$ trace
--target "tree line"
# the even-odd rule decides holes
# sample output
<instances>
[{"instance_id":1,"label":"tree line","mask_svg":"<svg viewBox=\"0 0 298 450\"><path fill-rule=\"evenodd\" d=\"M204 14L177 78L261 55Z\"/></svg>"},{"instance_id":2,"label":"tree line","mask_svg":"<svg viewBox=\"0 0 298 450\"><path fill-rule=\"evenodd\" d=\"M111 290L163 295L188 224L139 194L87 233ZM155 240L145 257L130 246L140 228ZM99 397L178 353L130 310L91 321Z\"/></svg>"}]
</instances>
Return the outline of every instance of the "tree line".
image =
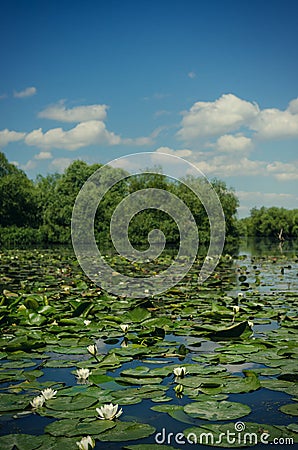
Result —
<instances>
[{"instance_id":1,"label":"tree line","mask_svg":"<svg viewBox=\"0 0 298 450\"><path fill-rule=\"evenodd\" d=\"M25 173L14 165L8 162L4 154L0 152L0 244L71 244L71 225L72 211L77 195L86 181L95 171L103 166L99 164L90 165L80 160L75 161L61 174L38 175L34 181L29 179ZM107 168L108 173L103 172L101 181L105 183L105 176L117 178L120 170L127 177L113 186L103 198L97 209L94 226L96 239L110 243L110 222L115 209L124 198L140 189L155 188L165 190L175 195L190 208L197 225L200 243L208 243L210 223L204 207L192 190L184 184L169 179L157 171L131 176L126 172L119 169ZM298 210L286 210L282 208L269 208L253 209L249 218L237 220L237 209L239 202L233 190L228 188L223 181L215 179L210 182L220 200L225 217L227 241L237 239L240 235L277 236L282 226L285 237L297 237L298 229ZM129 225L128 232L132 244L147 244L148 234L152 229L159 229L164 233L167 243L175 244L179 242L179 231L175 222L169 215L162 211L154 209L147 209L134 215ZM204 190L204 180L188 177L187 184Z\"/></svg>"}]
</instances>

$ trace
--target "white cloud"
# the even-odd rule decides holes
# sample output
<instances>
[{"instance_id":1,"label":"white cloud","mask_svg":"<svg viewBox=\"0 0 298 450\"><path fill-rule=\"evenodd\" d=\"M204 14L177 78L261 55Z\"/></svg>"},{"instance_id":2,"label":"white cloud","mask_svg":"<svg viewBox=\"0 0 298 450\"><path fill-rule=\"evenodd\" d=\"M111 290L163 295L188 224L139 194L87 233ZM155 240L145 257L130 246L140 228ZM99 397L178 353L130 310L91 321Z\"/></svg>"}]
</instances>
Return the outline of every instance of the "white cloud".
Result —
<instances>
[{"instance_id":1,"label":"white cloud","mask_svg":"<svg viewBox=\"0 0 298 450\"><path fill-rule=\"evenodd\" d=\"M277 109L263 109L259 114L251 125L251 128L256 132L256 136L263 139L272 139L283 138L298 137L298 114L294 114L289 110L282 111ZM292 104L291 108L292 112L296 106L295 102L294 105Z\"/></svg>"},{"instance_id":2,"label":"white cloud","mask_svg":"<svg viewBox=\"0 0 298 450\"><path fill-rule=\"evenodd\" d=\"M29 171L35 169L36 165L36 161L30 160L28 160L26 164L19 165L20 168L24 171Z\"/></svg>"},{"instance_id":3,"label":"white cloud","mask_svg":"<svg viewBox=\"0 0 298 450\"><path fill-rule=\"evenodd\" d=\"M50 168L61 173L73 162L73 160L72 158L68 158L63 157L59 158L55 158L52 162L51 161Z\"/></svg>"},{"instance_id":4,"label":"white cloud","mask_svg":"<svg viewBox=\"0 0 298 450\"><path fill-rule=\"evenodd\" d=\"M224 152L240 152L249 151L252 147L252 142L251 138L248 138L242 135L224 135L219 138L218 139L215 146L219 151Z\"/></svg>"},{"instance_id":5,"label":"white cloud","mask_svg":"<svg viewBox=\"0 0 298 450\"><path fill-rule=\"evenodd\" d=\"M37 90L35 87L28 87L21 91L14 91L13 96L16 98L24 98L32 96L36 94Z\"/></svg>"},{"instance_id":6,"label":"white cloud","mask_svg":"<svg viewBox=\"0 0 298 450\"><path fill-rule=\"evenodd\" d=\"M38 160L42 160L51 159L52 157L52 156L51 152L45 151L41 151L40 153L35 155L34 158Z\"/></svg>"},{"instance_id":7,"label":"white cloud","mask_svg":"<svg viewBox=\"0 0 298 450\"><path fill-rule=\"evenodd\" d=\"M128 138L122 139L121 142L122 144L127 145L142 146L151 145L153 142L152 138L150 136L148 137Z\"/></svg>"},{"instance_id":8,"label":"white cloud","mask_svg":"<svg viewBox=\"0 0 298 450\"><path fill-rule=\"evenodd\" d=\"M188 149L174 150L168 147L164 146L162 146L155 150L156 153L162 153L180 157L189 157L191 154L192 156L192 151Z\"/></svg>"},{"instance_id":9,"label":"white cloud","mask_svg":"<svg viewBox=\"0 0 298 450\"><path fill-rule=\"evenodd\" d=\"M298 161L293 161L290 163L285 163L278 161L274 161L273 163L269 163L266 168L269 174L271 174L277 179L281 181L285 181L298 180Z\"/></svg>"},{"instance_id":10,"label":"white cloud","mask_svg":"<svg viewBox=\"0 0 298 450\"><path fill-rule=\"evenodd\" d=\"M192 79L194 79L196 77L196 73L193 71L191 71L188 73L188 77Z\"/></svg>"},{"instance_id":11,"label":"white cloud","mask_svg":"<svg viewBox=\"0 0 298 450\"><path fill-rule=\"evenodd\" d=\"M119 144L121 142L121 138L113 133L108 131L102 121L90 120L92 121L83 122L78 124L73 128L66 131L61 128L57 128L51 129L44 133L41 128L28 133L25 139L26 144L30 146L35 146L48 149L51 148L59 148L69 150L73 150L90 145L100 144L115 145Z\"/></svg>"},{"instance_id":12,"label":"white cloud","mask_svg":"<svg viewBox=\"0 0 298 450\"><path fill-rule=\"evenodd\" d=\"M11 131L7 129L5 129L0 131L0 147L4 147L5 146L11 142L15 142L24 139L24 138L26 134L21 132Z\"/></svg>"},{"instance_id":13,"label":"white cloud","mask_svg":"<svg viewBox=\"0 0 298 450\"><path fill-rule=\"evenodd\" d=\"M298 114L298 98L291 100L287 109L290 113L294 114Z\"/></svg>"},{"instance_id":14,"label":"white cloud","mask_svg":"<svg viewBox=\"0 0 298 450\"><path fill-rule=\"evenodd\" d=\"M194 162L195 165L205 174L221 177L242 176L253 176L263 174L266 163L263 161L255 161L251 160L246 157L241 157L237 158L227 155L220 155L212 157L212 158Z\"/></svg>"},{"instance_id":15,"label":"white cloud","mask_svg":"<svg viewBox=\"0 0 298 450\"><path fill-rule=\"evenodd\" d=\"M196 102L189 111L185 112L182 121L182 128L178 131L177 136L186 141L191 141L198 138L214 136L224 134L238 129L251 123L259 113L259 109L256 104L241 99L232 94L225 94L213 102Z\"/></svg>"},{"instance_id":16,"label":"white cloud","mask_svg":"<svg viewBox=\"0 0 298 450\"><path fill-rule=\"evenodd\" d=\"M236 195L239 200L241 205L238 209L239 216L242 217L249 215L250 210L254 207L259 208L263 206L268 207L274 207L272 206L282 207L290 209L297 208L298 196L292 194L284 193L271 193L273 192L266 193L258 191L236 191Z\"/></svg>"},{"instance_id":17,"label":"white cloud","mask_svg":"<svg viewBox=\"0 0 298 450\"><path fill-rule=\"evenodd\" d=\"M52 105L48 107L42 111L38 113L38 117L56 120L64 122L81 122L93 120L104 120L106 117L106 111L108 106L104 104L96 104L84 106L79 106L67 109L64 105L64 101L60 101L58 104Z\"/></svg>"}]
</instances>

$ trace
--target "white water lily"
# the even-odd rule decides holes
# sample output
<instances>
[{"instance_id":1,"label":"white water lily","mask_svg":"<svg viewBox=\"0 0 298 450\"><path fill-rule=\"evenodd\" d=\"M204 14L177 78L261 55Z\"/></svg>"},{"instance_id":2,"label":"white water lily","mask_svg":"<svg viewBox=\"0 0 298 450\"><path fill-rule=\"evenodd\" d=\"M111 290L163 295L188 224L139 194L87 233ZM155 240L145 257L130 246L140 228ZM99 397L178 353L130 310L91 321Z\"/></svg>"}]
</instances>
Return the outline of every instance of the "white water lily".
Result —
<instances>
[{"instance_id":1,"label":"white water lily","mask_svg":"<svg viewBox=\"0 0 298 450\"><path fill-rule=\"evenodd\" d=\"M239 299L244 297L244 294L241 292L240 292L237 294L238 298Z\"/></svg>"},{"instance_id":2,"label":"white water lily","mask_svg":"<svg viewBox=\"0 0 298 450\"><path fill-rule=\"evenodd\" d=\"M189 372L187 372L185 367L176 367L178 368L174 368L173 371L174 375L178 378L182 378Z\"/></svg>"},{"instance_id":3,"label":"white water lily","mask_svg":"<svg viewBox=\"0 0 298 450\"><path fill-rule=\"evenodd\" d=\"M84 381L88 379L88 378L91 374L92 373L89 369L85 368L80 368L82 369L77 369L75 374L78 379L80 380L84 380Z\"/></svg>"},{"instance_id":4,"label":"white water lily","mask_svg":"<svg viewBox=\"0 0 298 450\"><path fill-rule=\"evenodd\" d=\"M57 391L50 388L47 388L41 391L41 395L43 396L45 400L49 400L53 398L55 398L55 397L57 393Z\"/></svg>"},{"instance_id":5,"label":"white water lily","mask_svg":"<svg viewBox=\"0 0 298 450\"><path fill-rule=\"evenodd\" d=\"M84 325L86 326L90 325L91 321L91 320L86 319L85 321L84 319Z\"/></svg>"},{"instance_id":6,"label":"white water lily","mask_svg":"<svg viewBox=\"0 0 298 450\"><path fill-rule=\"evenodd\" d=\"M96 356L98 353L98 349L96 344L92 344L94 345L89 345L87 348L87 350L92 356Z\"/></svg>"},{"instance_id":7,"label":"white water lily","mask_svg":"<svg viewBox=\"0 0 298 450\"><path fill-rule=\"evenodd\" d=\"M90 436L89 435L86 437L84 437L80 440L82 441L77 441L76 443L79 448L79 450L88 450L91 448L92 450L95 446L95 442L94 439Z\"/></svg>"},{"instance_id":8,"label":"white water lily","mask_svg":"<svg viewBox=\"0 0 298 450\"><path fill-rule=\"evenodd\" d=\"M129 325L125 324L120 324L120 326L121 330L125 333L128 331Z\"/></svg>"},{"instance_id":9,"label":"white water lily","mask_svg":"<svg viewBox=\"0 0 298 450\"><path fill-rule=\"evenodd\" d=\"M32 401L30 401L30 403L34 409L36 409L42 407L45 401L45 397L44 399L43 395L39 395L39 396L34 397Z\"/></svg>"},{"instance_id":10,"label":"white water lily","mask_svg":"<svg viewBox=\"0 0 298 450\"><path fill-rule=\"evenodd\" d=\"M238 306L232 306L232 307L234 314L236 314L240 311L240 307Z\"/></svg>"},{"instance_id":11,"label":"white water lily","mask_svg":"<svg viewBox=\"0 0 298 450\"><path fill-rule=\"evenodd\" d=\"M247 322L249 327L252 329L254 325L255 324L251 321L249 321Z\"/></svg>"},{"instance_id":12,"label":"white water lily","mask_svg":"<svg viewBox=\"0 0 298 450\"><path fill-rule=\"evenodd\" d=\"M110 404L106 404L100 407L101 408L96 408L96 410L98 414L98 418L102 420L112 420L119 417L123 412L121 407L118 412L118 404L114 405L111 402Z\"/></svg>"},{"instance_id":13,"label":"white water lily","mask_svg":"<svg viewBox=\"0 0 298 450\"><path fill-rule=\"evenodd\" d=\"M183 385L179 384L177 385L176 385L174 389L177 395L178 394L182 394L182 393L184 389Z\"/></svg>"}]
</instances>

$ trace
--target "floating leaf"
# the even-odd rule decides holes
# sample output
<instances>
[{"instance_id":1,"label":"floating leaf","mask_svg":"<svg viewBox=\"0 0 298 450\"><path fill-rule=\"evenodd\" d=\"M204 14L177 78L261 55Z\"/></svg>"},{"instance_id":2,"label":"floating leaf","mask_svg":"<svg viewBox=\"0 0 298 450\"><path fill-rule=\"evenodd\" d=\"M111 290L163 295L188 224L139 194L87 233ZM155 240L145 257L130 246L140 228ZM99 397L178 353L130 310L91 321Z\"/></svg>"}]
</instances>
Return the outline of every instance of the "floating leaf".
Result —
<instances>
[{"instance_id":1,"label":"floating leaf","mask_svg":"<svg viewBox=\"0 0 298 450\"><path fill-rule=\"evenodd\" d=\"M117 422L115 427L113 429L109 430L104 433L96 437L102 441L122 442L124 441L135 440L147 437L154 433L157 430L152 426L147 424L143 424L134 422Z\"/></svg>"},{"instance_id":2,"label":"floating leaf","mask_svg":"<svg viewBox=\"0 0 298 450\"><path fill-rule=\"evenodd\" d=\"M225 400L220 402L214 401L198 402L190 403L184 406L184 411L194 417L209 420L225 420L236 419L244 416L250 413L251 411L250 407L247 405L235 402L225 401Z\"/></svg>"}]
</instances>

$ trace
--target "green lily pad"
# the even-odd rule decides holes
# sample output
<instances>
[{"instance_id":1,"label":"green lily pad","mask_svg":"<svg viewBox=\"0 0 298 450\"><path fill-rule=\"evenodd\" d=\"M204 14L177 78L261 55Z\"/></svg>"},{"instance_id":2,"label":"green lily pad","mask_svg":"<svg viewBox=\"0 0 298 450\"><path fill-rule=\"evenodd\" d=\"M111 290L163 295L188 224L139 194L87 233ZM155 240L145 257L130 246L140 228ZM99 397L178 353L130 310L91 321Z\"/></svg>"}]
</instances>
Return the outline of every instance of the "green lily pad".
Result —
<instances>
[{"instance_id":1,"label":"green lily pad","mask_svg":"<svg viewBox=\"0 0 298 450\"><path fill-rule=\"evenodd\" d=\"M291 404L283 405L279 408L283 413L294 416L298 416L298 403L293 403Z\"/></svg>"},{"instance_id":2,"label":"green lily pad","mask_svg":"<svg viewBox=\"0 0 298 450\"><path fill-rule=\"evenodd\" d=\"M209 420L225 420L236 419L247 415L251 412L251 408L247 405L236 402L224 401L220 402L216 401L196 402L190 403L184 406L185 413L189 414L193 417Z\"/></svg>"},{"instance_id":3,"label":"green lily pad","mask_svg":"<svg viewBox=\"0 0 298 450\"><path fill-rule=\"evenodd\" d=\"M7 411L24 410L30 403L31 398L28 396L9 394L5 393L5 394L0 393L0 411L5 412L3 411Z\"/></svg>"},{"instance_id":4,"label":"green lily pad","mask_svg":"<svg viewBox=\"0 0 298 450\"><path fill-rule=\"evenodd\" d=\"M9 434L11 435L0 436L0 448L7 450L34 450L38 448L42 445L43 441L42 436L38 436L23 434Z\"/></svg>"},{"instance_id":5,"label":"green lily pad","mask_svg":"<svg viewBox=\"0 0 298 450\"><path fill-rule=\"evenodd\" d=\"M54 399L47 401L47 407L51 409L63 411L74 411L78 410L85 409L98 402L96 399L88 396L84 396L83 394L78 394L73 397L65 396L60 396Z\"/></svg>"},{"instance_id":6,"label":"green lily pad","mask_svg":"<svg viewBox=\"0 0 298 450\"><path fill-rule=\"evenodd\" d=\"M147 424L143 424L134 422L117 422L114 428L103 433L96 437L101 441L121 442L125 441L141 439L149 436L157 430L152 426Z\"/></svg>"},{"instance_id":7,"label":"green lily pad","mask_svg":"<svg viewBox=\"0 0 298 450\"><path fill-rule=\"evenodd\" d=\"M111 421L103 420L95 420L91 422L85 423L78 420L70 419L64 419L53 422L45 427L45 432L55 437L60 436L65 436L70 437L84 435L88 434L92 435L96 435L106 431L111 428L115 427L115 422ZM96 411L94 411L94 415L96 415Z\"/></svg>"}]
</instances>

